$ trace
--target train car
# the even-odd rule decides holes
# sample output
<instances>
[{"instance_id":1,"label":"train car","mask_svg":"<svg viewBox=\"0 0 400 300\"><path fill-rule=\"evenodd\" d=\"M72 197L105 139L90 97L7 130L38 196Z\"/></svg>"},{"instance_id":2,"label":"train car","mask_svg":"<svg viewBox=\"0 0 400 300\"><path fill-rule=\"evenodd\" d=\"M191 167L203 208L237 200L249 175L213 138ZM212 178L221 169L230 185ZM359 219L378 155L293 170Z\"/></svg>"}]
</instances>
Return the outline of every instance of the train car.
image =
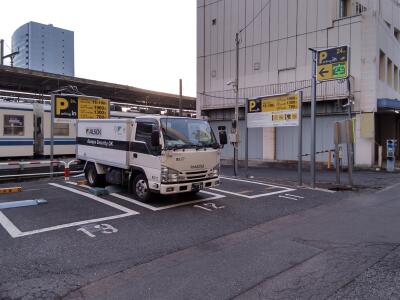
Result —
<instances>
[{"instance_id":1,"label":"train car","mask_svg":"<svg viewBox=\"0 0 400 300\"><path fill-rule=\"evenodd\" d=\"M0 102L0 158L23 157L47 157L50 155L51 141L51 109L50 105L37 103ZM70 156L75 155L76 147L76 121L72 120L68 122L55 122L54 127L54 156ZM138 112L110 111L110 118L134 118L145 114Z\"/></svg>"},{"instance_id":2,"label":"train car","mask_svg":"<svg viewBox=\"0 0 400 300\"><path fill-rule=\"evenodd\" d=\"M54 122L54 155L75 155L76 141L76 120L72 120L67 122ZM42 105L40 111L36 113L37 118L40 114L42 116L43 124L43 137L42 146L43 148L42 155L46 156L50 156L51 146L51 109L50 105Z\"/></svg>"},{"instance_id":3,"label":"train car","mask_svg":"<svg viewBox=\"0 0 400 300\"><path fill-rule=\"evenodd\" d=\"M0 102L0 158L19 157L30 157L34 156L34 109L32 104Z\"/></svg>"}]
</instances>

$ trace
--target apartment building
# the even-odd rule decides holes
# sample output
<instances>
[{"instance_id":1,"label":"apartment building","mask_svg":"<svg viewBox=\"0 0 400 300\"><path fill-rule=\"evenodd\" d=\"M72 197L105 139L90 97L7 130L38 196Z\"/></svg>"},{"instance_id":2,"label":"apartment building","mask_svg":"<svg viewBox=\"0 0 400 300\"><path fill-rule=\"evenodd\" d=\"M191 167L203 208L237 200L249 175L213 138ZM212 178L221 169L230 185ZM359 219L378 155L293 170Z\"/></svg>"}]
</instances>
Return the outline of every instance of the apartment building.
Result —
<instances>
[{"instance_id":1,"label":"apartment building","mask_svg":"<svg viewBox=\"0 0 400 300\"><path fill-rule=\"evenodd\" d=\"M296 90L304 90L304 101L303 154L310 154L310 107L312 54L309 48L319 49L347 45L351 48L350 79L324 82L317 85L317 153L317 161L327 161L327 150L333 149L333 123L348 118L350 102L352 116L355 120L355 140L354 159L357 166L373 166L377 161L378 145L385 145L387 139L400 139L400 1L394 0L197 0L197 114L208 117L214 128L224 124L229 132L234 114L235 94L229 82L235 79L235 34L240 31L239 72L239 124L241 140L245 138L244 99L283 93ZM249 129L249 159L256 161L297 161L297 143L298 129L294 127ZM233 157L233 148L229 146L223 149L223 157L229 159ZM239 148L239 158L243 160L245 151L243 141ZM346 156L344 148L343 158L346 165Z\"/></svg>"},{"instance_id":2,"label":"apartment building","mask_svg":"<svg viewBox=\"0 0 400 300\"><path fill-rule=\"evenodd\" d=\"M16 30L12 37L12 47L13 51L19 51L14 60L14 66L24 68L63 75L74 76L74 32L64 29L56 27L51 24L47 25L35 22L30 22L23 25Z\"/></svg>"}]
</instances>

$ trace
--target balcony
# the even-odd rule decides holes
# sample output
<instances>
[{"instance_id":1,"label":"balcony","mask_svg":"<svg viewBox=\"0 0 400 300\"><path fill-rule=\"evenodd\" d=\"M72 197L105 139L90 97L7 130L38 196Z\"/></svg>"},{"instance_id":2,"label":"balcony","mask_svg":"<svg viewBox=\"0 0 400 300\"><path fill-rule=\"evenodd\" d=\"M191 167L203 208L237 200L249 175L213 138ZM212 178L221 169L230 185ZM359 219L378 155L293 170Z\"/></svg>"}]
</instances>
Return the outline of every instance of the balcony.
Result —
<instances>
[{"instance_id":1,"label":"balcony","mask_svg":"<svg viewBox=\"0 0 400 300\"><path fill-rule=\"evenodd\" d=\"M300 81L253 87L239 89L239 106L244 106L244 99L255 98L262 96L267 96L286 93L301 90L303 91L304 101L305 102L311 101L311 80L303 80L305 81ZM208 92L199 95L202 110L228 108L233 108L235 105L235 94L233 90L231 90ZM335 81L328 81L317 84L317 101L322 101L342 99L348 98L347 80L337 80Z\"/></svg>"}]
</instances>

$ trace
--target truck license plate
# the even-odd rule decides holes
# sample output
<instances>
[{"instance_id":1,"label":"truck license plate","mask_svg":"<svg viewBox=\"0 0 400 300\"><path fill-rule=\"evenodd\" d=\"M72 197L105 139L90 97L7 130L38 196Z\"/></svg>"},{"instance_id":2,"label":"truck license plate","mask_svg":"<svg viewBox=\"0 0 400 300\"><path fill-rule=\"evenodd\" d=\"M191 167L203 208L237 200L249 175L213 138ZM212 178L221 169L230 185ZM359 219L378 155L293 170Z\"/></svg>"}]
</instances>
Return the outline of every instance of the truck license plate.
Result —
<instances>
[{"instance_id":1,"label":"truck license plate","mask_svg":"<svg viewBox=\"0 0 400 300\"><path fill-rule=\"evenodd\" d=\"M193 183L192 186L192 190L199 190L203 189L203 183Z\"/></svg>"}]
</instances>

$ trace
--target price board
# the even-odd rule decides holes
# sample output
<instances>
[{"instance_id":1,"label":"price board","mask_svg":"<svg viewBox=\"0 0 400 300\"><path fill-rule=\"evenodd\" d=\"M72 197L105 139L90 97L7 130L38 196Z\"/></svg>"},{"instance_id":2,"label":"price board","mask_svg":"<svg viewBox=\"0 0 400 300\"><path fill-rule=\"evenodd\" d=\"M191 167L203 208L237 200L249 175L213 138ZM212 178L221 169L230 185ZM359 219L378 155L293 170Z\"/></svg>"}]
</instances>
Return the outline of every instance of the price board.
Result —
<instances>
[{"instance_id":1,"label":"price board","mask_svg":"<svg viewBox=\"0 0 400 300\"><path fill-rule=\"evenodd\" d=\"M257 99L249 99L247 103L247 124L248 128L272 127L293 126L298 126L299 120L299 94L283 94L285 95L280 95L256 98Z\"/></svg>"},{"instance_id":2,"label":"price board","mask_svg":"<svg viewBox=\"0 0 400 300\"><path fill-rule=\"evenodd\" d=\"M94 99L78 97L78 119L105 119L109 118L109 101L105 99Z\"/></svg>"}]
</instances>

